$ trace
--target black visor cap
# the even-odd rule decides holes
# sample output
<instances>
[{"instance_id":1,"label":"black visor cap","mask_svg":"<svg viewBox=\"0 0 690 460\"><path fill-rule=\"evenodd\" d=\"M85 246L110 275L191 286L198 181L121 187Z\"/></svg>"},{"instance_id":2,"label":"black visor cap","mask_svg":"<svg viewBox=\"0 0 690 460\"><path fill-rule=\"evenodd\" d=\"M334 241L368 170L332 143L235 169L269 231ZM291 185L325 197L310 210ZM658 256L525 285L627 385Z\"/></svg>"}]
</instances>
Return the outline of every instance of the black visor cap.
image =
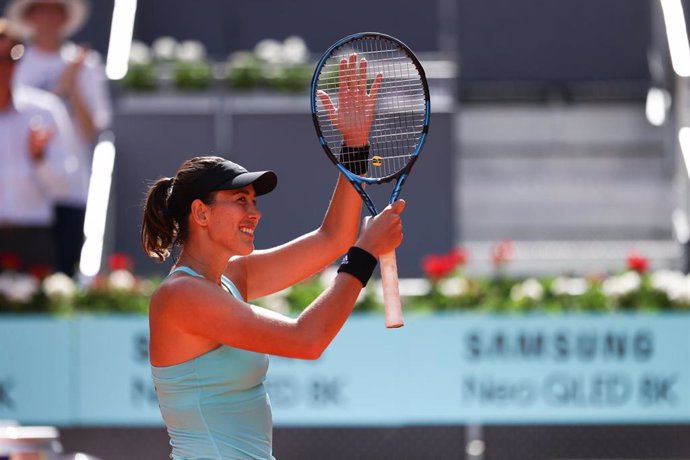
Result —
<instances>
[{"instance_id":1,"label":"black visor cap","mask_svg":"<svg viewBox=\"0 0 690 460\"><path fill-rule=\"evenodd\" d=\"M221 190L230 190L239 189L247 186L252 185L257 196L264 195L272 191L277 186L277 175L272 171L264 171L250 172L240 165L236 163L227 160L215 165L201 176L197 182L200 188L196 196L203 196L209 192Z\"/></svg>"},{"instance_id":2,"label":"black visor cap","mask_svg":"<svg viewBox=\"0 0 690 460\"><path fill-rule=\"evenodd\" d=\"M272 171L261 171L257 172L248 172L242 173L226 181L216 188L216 190L231 190L243 188L249 185L253 185L256 196L265 195L272 191L277 185L277 175Z\"/></svg>"}]
</instances>

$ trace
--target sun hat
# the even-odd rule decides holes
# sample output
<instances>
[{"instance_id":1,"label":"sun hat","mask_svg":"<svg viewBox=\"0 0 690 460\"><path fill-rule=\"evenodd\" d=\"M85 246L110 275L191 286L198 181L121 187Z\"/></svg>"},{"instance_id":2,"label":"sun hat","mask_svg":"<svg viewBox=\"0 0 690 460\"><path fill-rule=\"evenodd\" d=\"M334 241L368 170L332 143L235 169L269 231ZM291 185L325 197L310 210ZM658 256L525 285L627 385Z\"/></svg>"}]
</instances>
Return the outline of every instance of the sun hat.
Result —
<instances>
[{"instance_id":1,"label":"sun hat","mask_svg":"<svg viewBox=\"0 0 690 460\"><path fill-rule=\"evenodd\" d=\"M7 6L5 10L5 15L13 24L18 34L25 38L31 37L33 32L31 27L26 20L25 16L30 6L38 4L54 4L61 5L65 8L67 19L61 31L62 37L69 37L78 31L84 24L89 16L90 8L87 0L13 0Z\"/></svg>"}]
</instances>

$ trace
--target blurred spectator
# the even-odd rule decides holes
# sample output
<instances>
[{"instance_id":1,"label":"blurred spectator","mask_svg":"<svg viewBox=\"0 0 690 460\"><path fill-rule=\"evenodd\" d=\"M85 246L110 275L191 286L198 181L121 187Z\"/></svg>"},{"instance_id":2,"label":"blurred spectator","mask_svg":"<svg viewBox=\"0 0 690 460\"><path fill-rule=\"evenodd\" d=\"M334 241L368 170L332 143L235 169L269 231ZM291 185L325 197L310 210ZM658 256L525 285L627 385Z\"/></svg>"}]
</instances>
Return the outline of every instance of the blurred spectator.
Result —
<instances>
[{"instance_id":1,"label":"blurred spectator","mask_svg":"<svg viewBox=\"0 0 690 460\"><path fill-rule=\"evenodd\" d=\"M25 268L35 264L45 264L54 266L54 249L51 234L54 200L65 195L69 188L68 170L73 160L69 153L69 145L74 142L70 121L63 105L53 94L36 89L20 86L12 87L12 80L15 68L22 57L24 47L11 33L10 22L0 17L0 253L9 252L16 254Z\"/></svg>"},{"instance_id":2,"label":"blurred spectator","mask_svg":"<svg viewBox=\"0 0 690 460\"><path fill-rule=\"evenodd\" d=\"M93 147L98 133L109 126L112 117L107 82L100 57L95 51L64 41L82 27L89 15L89 5L86 0L12 0L6 8L7 15L31 43L17 69L14 82L50 91L63 98L76 132L78 166L71 174L71 185L69 194L56 202L55 238L57 246L57 269L72 276L78 263L84 238L83 227L91 168Z\"/></svg>"}]
</instances>

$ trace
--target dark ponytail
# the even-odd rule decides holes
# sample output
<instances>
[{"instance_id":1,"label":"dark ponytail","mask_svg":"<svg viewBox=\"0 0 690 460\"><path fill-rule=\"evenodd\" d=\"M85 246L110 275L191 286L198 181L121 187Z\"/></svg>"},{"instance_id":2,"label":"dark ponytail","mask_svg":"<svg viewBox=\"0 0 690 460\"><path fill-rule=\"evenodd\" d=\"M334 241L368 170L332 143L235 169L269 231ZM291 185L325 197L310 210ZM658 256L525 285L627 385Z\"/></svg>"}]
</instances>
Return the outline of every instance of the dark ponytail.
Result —
<instances>
[{"instance_id":1,"label":"dark ponytail","mask_svg":"<svg viewBox=\"0 0 690 460\"><path fill-rule=\"evenodd\" d=\"M201 199L207 206L214 202L216 192L211 192L204 196L197 196L192 186L196 178L206 170L226 160L220 157L208 156L193 158L183 163L174 178L160 178L149 188L145 200L143 218L140 237L143 249L146 254L157 259L161 263L168 257L172 246L183 244L188 234L188 218L191 204L194 199Z\"/></svg>"},{"instance_id":2,"label":"dark ponytail","mask_svg":"<svg viewBox=\"0 0 690 460\"><path fill-rule=\"evenodd\" d=\"M177 235L178 228L172 215L168 208L168 198L170 189L173 182L173 178L159 178L149 189L145 201L143 221L141 229L141 243L145 253L151 257L156 257L161 263L169 256L171 247Z\"/></svg>"}]
</instances>

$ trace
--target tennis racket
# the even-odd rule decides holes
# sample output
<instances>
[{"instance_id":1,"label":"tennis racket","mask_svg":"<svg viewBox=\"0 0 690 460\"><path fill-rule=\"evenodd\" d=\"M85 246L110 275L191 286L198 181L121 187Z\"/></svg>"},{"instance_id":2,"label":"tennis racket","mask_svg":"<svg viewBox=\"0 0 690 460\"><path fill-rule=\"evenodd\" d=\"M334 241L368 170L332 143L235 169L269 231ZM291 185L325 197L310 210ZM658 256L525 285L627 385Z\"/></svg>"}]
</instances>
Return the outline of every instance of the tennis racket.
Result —
<instances>
[{"instance_id":1,"label":"tennis racket","mask_svg":"<svg viewBox=\"0 0 690 460\"><path fill-rule=\"evenodd\" d=\"M327 156L345 176L359 193L372 216L378 214L376 206L364 189L365 184L383 184L396 181L388 203L393 203L399 196L403 185L418 157L427 135L430 115L429 91L424 71L419 61L409 48L396 38L380 33L357 33L339 40L326 51L318 63L311 84L311 109L317 134ZM387 328L400 327L404 324L400 299L395 251L379 257ZM368 152L357 151L353 156L349 147L360 147L368 143Z\"/></svg>"}]
</instances>

